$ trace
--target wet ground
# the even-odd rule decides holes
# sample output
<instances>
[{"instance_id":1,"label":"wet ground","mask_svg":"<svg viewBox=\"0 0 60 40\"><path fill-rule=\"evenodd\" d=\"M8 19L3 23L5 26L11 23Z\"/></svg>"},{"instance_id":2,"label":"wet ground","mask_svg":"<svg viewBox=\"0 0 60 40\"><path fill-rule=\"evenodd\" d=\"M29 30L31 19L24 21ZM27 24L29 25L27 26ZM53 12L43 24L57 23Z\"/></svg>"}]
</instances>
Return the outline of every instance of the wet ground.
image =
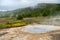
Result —
<instances>
[{"instance_id":1,"label":"wet ground","mask_svg":"<svg viewBox=\"0 0 60 40\"><path fill-rule=\"evenodd\" d=\"M47 25L34 24L30 25L29 25L22 27L12 28L0 30L0 40L59 40L60 38L60 27L59 26Z\"/></svg>"}]
</instances>

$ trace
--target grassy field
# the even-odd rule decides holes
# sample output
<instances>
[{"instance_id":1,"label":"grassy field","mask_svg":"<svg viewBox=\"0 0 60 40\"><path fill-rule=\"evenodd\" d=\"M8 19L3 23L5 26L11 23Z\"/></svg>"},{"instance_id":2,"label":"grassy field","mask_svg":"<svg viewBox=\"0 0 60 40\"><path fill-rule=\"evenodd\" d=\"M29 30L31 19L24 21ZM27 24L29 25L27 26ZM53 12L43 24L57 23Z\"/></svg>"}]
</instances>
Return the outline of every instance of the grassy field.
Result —
<instances>
[{"instance_id":1,"label":"grassy field","mask_svg":"<svg viewBox=\"0 0 60 40\"><path fill-rule=\"evenodd\" d=\"M53 17L31 17L29 18L25 18L21 20L18 20L14 18L0 18L0 28L6 28L17 27L21 27L26 25L35 23L39 24L52 25L60 25L60 18L59 20L57 16L57 19Z\"/></svg>"},{"instance_id":2,"label":"grassy field","mask_svg":"<svg viewBox=\"0 0 60 40\"><path fill-rule=\"evenodd\" d=\"M47 19L49 18L45 17L32 17L30 18L25 18L22 20L17 20L14 18L0 18L0 28L7 28L16 27L20 27L30 24L37 23L41 24L42 23Z\"/></svg>"},{"instance_id":3,"label":"grassy field","mask_svg":"<svg viewBox=\"0 0 60 40\"><path fill-rule=\"evenodd\" d=\"M1 19L0 22L0 28L6 28L17 27L21 27L27 25L25 21L23 20L19 20L7 18L0 18Z\"/></svg>"}]
</instances>

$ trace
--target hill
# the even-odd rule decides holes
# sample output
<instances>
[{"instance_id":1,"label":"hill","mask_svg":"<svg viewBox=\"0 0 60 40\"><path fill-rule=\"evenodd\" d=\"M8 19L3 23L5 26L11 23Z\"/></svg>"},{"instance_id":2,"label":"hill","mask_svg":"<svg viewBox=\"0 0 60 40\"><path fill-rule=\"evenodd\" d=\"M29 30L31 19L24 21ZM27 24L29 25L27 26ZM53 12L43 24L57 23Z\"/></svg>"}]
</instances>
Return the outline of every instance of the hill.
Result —
<instances>
[{"instance_id":1,"label":"hill","mask_svg":"<svg viewBox=\"0 0 60 40\"><path fill-rule=\"evenodd\" d=\"M8 11L3 11L5 12L1 11L3 12L0 11L0 15L1 13L0 17L12 17L21 16L21 14L24 18L27 17L33 17L42 16L46 17L44 16L53 16L60 15L60 5L58 4L46 4L42 3L44 4L38 4L34 6L30 7L22 8L14 10Z\"/></svg>"}]
</instances>

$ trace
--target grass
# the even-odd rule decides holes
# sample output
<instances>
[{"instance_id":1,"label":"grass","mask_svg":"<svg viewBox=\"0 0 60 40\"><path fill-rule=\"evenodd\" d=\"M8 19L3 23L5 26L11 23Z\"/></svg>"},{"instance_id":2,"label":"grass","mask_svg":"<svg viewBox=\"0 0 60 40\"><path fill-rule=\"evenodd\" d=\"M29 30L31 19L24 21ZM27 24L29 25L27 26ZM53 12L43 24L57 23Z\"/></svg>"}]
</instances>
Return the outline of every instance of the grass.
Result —
<instances>
[{"instance_id":1,"label":"grass","mask_svg":"<svg viewBox=\"0 0 60 40\"><path fill-rule=\"evenodd\" d=\"M8 28L13 27L21 27L26 25L26 23L16 23L12 24L6 24L7 29Z\"/></svg>"},{"instance_id":2,"label":"grass","mask_svg":"<svg viewBox=\"0 0 60 40\"><path fill-rule=\"evenodd\" d=\"M38 23L36 24L41 24L46 21L47 23L47 19L49 22L49 18L47 17L34 17L32 18L25 18L24 20L27 24Z\"/></svg>"},{"instance_id":3,"label":"grass","mask_svg":"<svg viewBox=\"0 0 60 40\"><path fill-rule=\"evenodd\" d=\"M17 27L21 27L27 25L25 21L23 20L16 20L7 18L6 20L6 18L2 18L0 21L0 29L4 28L8 28ZM7 21L7 19L8 19L8 20Z\"/></svg>"},{"instance_id":4,"label":"grass","mask_svg":"<svg viewBox=\"0 0 60 40\"><path fill-rule=\"evenodd\" d=\"M6 23L6 27L8 28L13 27L21 27L27 25L23 20L16 20L14 21L10 21Z\"/></svg>"},{"instance_id":5,"label":"grass","mask_svg":"<svg viewBox=\"0 0 60 40\"><path fill-rule=\"evenodd\" d=\"M0 28L22 27L29 24L37 23L37 24L54 24L52 23L53 20L52 19L50 19L50 17L31 17L31 18L24 18L24 20L14 20L14 19L8 19L8 18L6 19L4 17L3 20L2 19L0 20ZM8 20L7 19L8 19Z\"/></svg>"},{"instance_id":6,"label":"grass","mask_svg":"<svg viewBox=\"0 0 60 40\"><path fill-rule=\"evenodd\" d=\"M3 28L3 24L0 23L0 28Z\"/></svg>"}]
</instances>

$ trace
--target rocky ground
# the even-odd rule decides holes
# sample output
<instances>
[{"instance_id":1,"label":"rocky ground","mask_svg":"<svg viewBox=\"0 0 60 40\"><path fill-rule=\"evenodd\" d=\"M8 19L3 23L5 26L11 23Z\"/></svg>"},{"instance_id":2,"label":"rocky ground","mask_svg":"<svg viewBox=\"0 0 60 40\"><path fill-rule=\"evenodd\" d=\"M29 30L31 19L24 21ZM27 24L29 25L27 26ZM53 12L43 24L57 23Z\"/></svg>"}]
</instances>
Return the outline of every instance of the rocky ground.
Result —
<instances>
[{"instance_id":1,"label":"rocky ground","mask_svg":"<svg viewBox=\"0 0 60 40\"><path fill-rule=\"evenodd\" d=\"M32 25L27 25L27 26L22 27L12 28L4 29L0 30L0 40L60 40L60 29L59 31L60 27L56 26L54 26L55 29L57 29L49 32L42 33L38 33L34 34L34 33L25 32L23 29ZM31 26L33 27L37 25L38 24L35 24ZM46 26L47 26L48 25L43 25ZM38 26L39 26L40 25L38 25ZM50 25L49 24L49 26L50 26ZM46 27L46 28L47 28L48 27Z\"/></svg>"}]
</instances>

